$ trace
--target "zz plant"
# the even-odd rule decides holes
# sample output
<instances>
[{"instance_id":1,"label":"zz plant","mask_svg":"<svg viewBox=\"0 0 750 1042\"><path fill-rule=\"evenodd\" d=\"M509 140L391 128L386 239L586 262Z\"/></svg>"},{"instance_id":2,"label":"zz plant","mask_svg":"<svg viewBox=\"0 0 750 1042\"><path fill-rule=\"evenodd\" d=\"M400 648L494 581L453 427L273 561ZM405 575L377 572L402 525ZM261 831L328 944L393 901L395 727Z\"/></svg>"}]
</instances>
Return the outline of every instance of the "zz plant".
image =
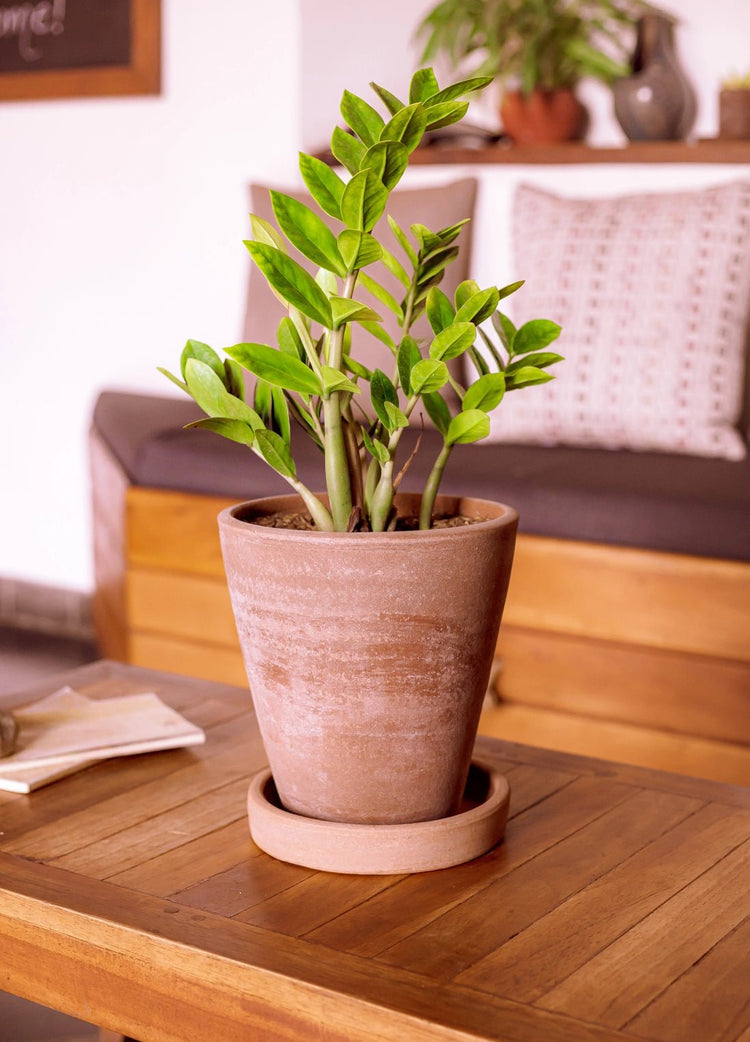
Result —
<instances>
[{"instance_id":1,"label":"zz plant","mask_svg":"<svg viewBox=\"0 0 750 1042\"><path fill-rule=\"evenodd\" d=\"M517 328L497 306L523 283L481 289L473 280L460 283L452 301L439 287L446 268L459 252L456 242L464 222L434 232L419 223L403 229L387 212L389 198L425 132L460 121L468 107L467 97L490 83L487 77L470 78L441 89L431 68L414 73L407 103L372 83L388 115L384 117L366 101L346 91L340 108L351 134L337 126L330 141L333 155L350 175L347 180L318 158L300 153L299 169L315 205L342 227L336 235L316 210L280 192L270 192L277 227L251 214L252 240L245 245L286 312L277 329L277 345L242 343L225 349L225 360L205 343L189 339L180 357L181 378L160 370L193 398L207 416L189 425L212 431L243 444L278 472L302 498L317 529L331 531L384 531L395 524L393 495L411 459L397 472L396 461L402 435L416 409L423 408L444 439L424 488L419 527L428 529L443 471L454 445L476 442L490 433L490 415L507 392L551 380L548 368L562 358L544 349L559 335L560 326L540 318ZM323 451L327 502L299 480L291 448L292 419L302 426ZM392 371L370 370L351 356L352 327L355 323L387 346L393 357ZM354 296L360 285L397 318L399 337L395 340L384 328L381 315ZM463 387L446 363L463 355L469 360L475 379ZM377 281L382 265L404 288L399 301ZM433 335L421 344L413 334L414 323L425 312ZM387 245L372 233L384 213L394 242ZM243 368L257 377L251 402L245 400ZM319 270L314 278L293 256L296 250ZM371 408L360 406L362 384L369 384ZM450 406L444 393L450 385L459 404ZM397 245L403 258L390 250Z\"/></svg>"}]
</instances>

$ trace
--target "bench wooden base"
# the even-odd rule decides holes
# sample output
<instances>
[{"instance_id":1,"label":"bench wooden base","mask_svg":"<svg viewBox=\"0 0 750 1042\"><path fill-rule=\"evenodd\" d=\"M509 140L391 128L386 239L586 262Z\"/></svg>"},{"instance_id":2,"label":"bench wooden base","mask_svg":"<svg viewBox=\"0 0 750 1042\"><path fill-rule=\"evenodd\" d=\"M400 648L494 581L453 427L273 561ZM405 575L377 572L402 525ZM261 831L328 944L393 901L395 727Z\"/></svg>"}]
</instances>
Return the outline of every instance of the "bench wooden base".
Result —
<instances>
[{"instance_id":1,"label":"bench wooden base","mask_svg":"<svg viewBox=\"0 0 750 1042\"><path fill-rule=\"evenodd\" d=\"M524 535L519 538L498 650L502 660L497 703L484 713L482 731L513 740L750 785L750 564ZM91 443L93 490L95 578L94 617L102 654L125 662L236 684L246 683L225 581L218 537L217 513L234 500L132 486L105 444L93 433Z\"/></svg>"}]
</instances>

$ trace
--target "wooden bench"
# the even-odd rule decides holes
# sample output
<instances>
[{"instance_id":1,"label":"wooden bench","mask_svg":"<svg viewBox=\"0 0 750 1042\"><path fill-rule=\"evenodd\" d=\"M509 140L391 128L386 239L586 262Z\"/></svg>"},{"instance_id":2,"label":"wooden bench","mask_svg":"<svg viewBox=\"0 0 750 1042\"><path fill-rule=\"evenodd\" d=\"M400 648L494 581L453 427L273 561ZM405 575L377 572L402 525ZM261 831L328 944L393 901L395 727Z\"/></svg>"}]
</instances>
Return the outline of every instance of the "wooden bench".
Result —
<instances>
[{"instance_id":1,"label":"wooden bench","mask_svg":"<svg viewBox=\"0 0 750 1042\"><path fill-rule=\"evenodd\" d=\"M497 702L484 712L481 731L506 739L750 785L750 563L530 535L520 535L498 649ZM237 499L133 485L100 434L91 432L95 579L94 622L103 655L130 663L235 684L246 683L223 573L216 518L219 511Z\"/></svg>"}]
</instances>

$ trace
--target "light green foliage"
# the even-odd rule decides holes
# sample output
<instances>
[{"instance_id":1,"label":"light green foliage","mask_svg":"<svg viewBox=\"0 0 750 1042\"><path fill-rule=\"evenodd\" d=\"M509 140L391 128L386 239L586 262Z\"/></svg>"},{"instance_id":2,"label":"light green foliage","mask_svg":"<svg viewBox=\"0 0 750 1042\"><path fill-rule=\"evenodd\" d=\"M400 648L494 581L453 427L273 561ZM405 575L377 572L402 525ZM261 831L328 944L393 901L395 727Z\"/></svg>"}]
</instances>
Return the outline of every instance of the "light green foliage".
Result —
<instances>
[{"instance_id":1,"label":"light green foliage","mask_svg":"<svg viewBox=\"0 0 750 1042\"><path fill-rule=\"evenodd\" d=\"M438 55L444 55L455 69L466 60L474 61L476 75L490 75L499 82L527 92L537 89L571 88L584 77L592 77L608 84L630 72L628 60L633 44L633 28L640 15L659 10L644 0L440 0L425 16L417 29L417 35L423 42L422 61L430 61Z\"/></svg>"},{"instance_id":2,"label":"light green foliage","mask_svg":"<svg viewBox=\"0 0 750 1042\"><path fill-rule=\"evenodd\" d=\"M329 530L383 530L394 523L393 496L400 477L395 464L402 436L414 412L426 414L444 438L425 487L420 525L427 528L443 471L454 445L476 442L490 433L490 415L507 392L551 379L548 369L561 357L546 349L561 331L555 323L540 318L516 328L498 306L523 283L481 289L473 280L461 283L451 300L439 287L448 264L456 257L462 222L435 232L418 223L403 229L388 213L388 201L427 129L459 121L466 110L466 97L487 85L488 77L474 77L441 89L431 68L415 72L406 102L375 84L373 90L385 113L347 90L340 108L352 134L337 126L331 138L332 152L348 173L344 177L315 157L301 153L298 167L315 207L273 190L271 197L276 226L253 215L247 249L282 306L276 345L244 343L225 348L225 359L206 344L190 339L180 357L180 377L160 370L198 403L207 416L190 426L207 429L246 446L283 477L303 499L318 528ZM292 419L323 449L327 505L298 478L293 456ZM353 325L381 341L392 353L393 371L370 370L351 355ZM465 355L464 372L477 374L466 388L459 383L447 363ZM424 341L414 338L414 322L425 312L432 332ZM382 325L385 312L395 316L400 331L396 340ZM243 369L257 378L250 403L245 400ZM378 310L356 299L360 285L376 299ZM398 296L381 284L385 271L397 280ZM318 270L314 278L295 257L302 257ZM370 410L363 403L362 386L369 385Z\"/></svg>"}]
</instances>

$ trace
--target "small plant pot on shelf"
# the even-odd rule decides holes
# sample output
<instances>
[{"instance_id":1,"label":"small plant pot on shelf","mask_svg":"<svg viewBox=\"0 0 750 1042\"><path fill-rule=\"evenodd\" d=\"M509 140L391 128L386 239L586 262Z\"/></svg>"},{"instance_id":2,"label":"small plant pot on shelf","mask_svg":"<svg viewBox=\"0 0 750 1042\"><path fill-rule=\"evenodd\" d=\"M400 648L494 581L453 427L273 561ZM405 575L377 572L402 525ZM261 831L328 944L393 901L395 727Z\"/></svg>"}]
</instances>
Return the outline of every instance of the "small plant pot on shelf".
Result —
<instances>
[{"instance_id":1,"label":"small plant pot on shelf","mask_svg":"<svg viewBox=\"0 0 750 1042\"><path fill-rule=\"evenodd\" d=\"M509 580L518 519L514 509L487 501L438 496L436 512L474 520L455 527L376 533L331 533L272 527L256 522L276 513L304 510L297 496L282 496L243 504L220 513L219 525L227 579L250 687L280 806L303 817L363 825L399 824L440 819L456 814L461 805ZM395 498L399 516L418 516L420 496L405 494Z\"/></svg>"},{"instance_id":2,"label":"small plant pot on shelf","mask_svg":"<svg viewBox=\"0 0 750 1042\"><path fill-rule=\"evenodd\" d=\"M500 107L500 113L504 130L515 144L538 145L550 145L582 139L586 130L588 119L587 111L571 89L562 89L550 90L535 89L528 96L519 91L508 91L503 96Z\"/></svg>"},{"instance_id":3,"label":"small plant pot on shelf","mask_svg":"<svg viewBox=\"0 0 750 1042\"><path fill-rule=\"evenodd\" d=\"M742 88L721 89L719 96L719 138L726 140L750 140L750 87Z\"/></svg>"}]
</instances>

